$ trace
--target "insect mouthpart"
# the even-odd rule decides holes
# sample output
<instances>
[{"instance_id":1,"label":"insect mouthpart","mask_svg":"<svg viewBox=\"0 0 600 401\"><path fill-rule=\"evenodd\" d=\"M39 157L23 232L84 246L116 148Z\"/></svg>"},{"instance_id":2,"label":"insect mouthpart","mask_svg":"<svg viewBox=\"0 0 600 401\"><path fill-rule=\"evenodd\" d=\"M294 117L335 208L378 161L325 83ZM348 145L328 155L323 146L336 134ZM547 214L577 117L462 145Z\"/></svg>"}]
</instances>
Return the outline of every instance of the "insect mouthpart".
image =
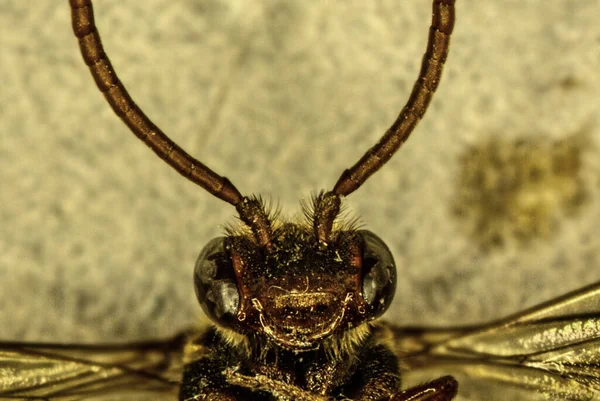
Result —
<instances>
[{"instance_id":1,"label":"insect mouthpart","mask_svg":"<svg viewBox=\"0 0 600 401\"><path fill-rule=\"evenodd\" d=\"M272 340L283 348L298 350L307 350L318 348L319 341L331 335L340 325L344 318L347 306L353 295L349 292L342 302L335 294L324 292L309 292L297 293L293 292L269 297L266 311L259 299L252 299L253 305L259 313L259 319L263 332Z\"/></svg>"}]
</instances>

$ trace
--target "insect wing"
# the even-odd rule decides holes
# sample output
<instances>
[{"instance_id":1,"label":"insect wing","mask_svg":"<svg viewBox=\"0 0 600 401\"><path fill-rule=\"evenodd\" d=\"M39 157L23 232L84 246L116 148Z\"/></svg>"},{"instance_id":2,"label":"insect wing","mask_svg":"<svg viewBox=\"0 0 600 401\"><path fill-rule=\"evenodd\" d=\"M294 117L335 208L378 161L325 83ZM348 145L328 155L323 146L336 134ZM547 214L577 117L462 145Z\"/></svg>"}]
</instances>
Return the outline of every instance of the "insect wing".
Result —
<instances>
[{"instance_id":1,"label":"insect wing","mask_svg":"<svg viewBox=\"0 0 600 401\"><path fill-rule=\"evenodd\" d=\"M165 341L102 346L57 345L22 343L0 343L0 399L19 400L27 399L60 401L88 399L110 399L127 394L127 400L136 399L141 395L147 400L154 400L176 399L183 367L183 350L185 342L182 335L171 340Z\"/></svg>"},{"instance_id":2,"label":"insect wing","mask_svg":"<svg viewBox=\"0 0 600 401\"><path fill-rule=\"evenodd\" d=\"M467 399L504 400L585 400L600 399L600 282L505 319L482 326L457 329L415 329L393 328L397 352L401 357L406 385L451 373L459 380L460 386L459 394Z\"/></svg>"}]
</instances>

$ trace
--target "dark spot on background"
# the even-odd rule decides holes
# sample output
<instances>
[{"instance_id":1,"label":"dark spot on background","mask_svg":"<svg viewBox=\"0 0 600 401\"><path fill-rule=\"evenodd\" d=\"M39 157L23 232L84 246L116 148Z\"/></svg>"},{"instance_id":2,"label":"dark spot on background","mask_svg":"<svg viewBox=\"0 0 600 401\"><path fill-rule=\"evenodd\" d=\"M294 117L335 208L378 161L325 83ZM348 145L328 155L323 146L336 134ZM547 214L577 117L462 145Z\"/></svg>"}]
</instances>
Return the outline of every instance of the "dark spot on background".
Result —
<instances>
[{"instance_id":1,"label":"dark spot on background","mask_svg":"<svg viewBox=\"0 0 600 401\"><path fill-rule=\"evenodd\" d=\"M162 316L168 302L164 295L157 295L154 299L152 310L151 309L150 317L155 318Z\"/></svg>"},{"instance_id":2,"label":"dark spot on background","mask_svg":"<svg viewBox=\"0 0 600 401\"><path fill-rule=\"evenodd\" d=\"M43 260L44 246L42 242L38 240L37 240L30 242L30 257L39 262L43 262Z\"/></svg>"},{"instance_id":3,"label":"dark spot on background","mask_svg":"<svg viewBox=\"0 0 600 401\"><path fill-rule=\"evenodd\" d=\"M581 175L583 152L592 145L584 134L578 133L561 140L552 141L544 137L522 137L515 140L492 139L471 147L460 158L459 173L452 211L462 230L485 250L502 247L513 240L524 246L534 239L547 239L557 232L563 219L575 216L581 209L589 195Z\"/></svg>"}]
</instances>

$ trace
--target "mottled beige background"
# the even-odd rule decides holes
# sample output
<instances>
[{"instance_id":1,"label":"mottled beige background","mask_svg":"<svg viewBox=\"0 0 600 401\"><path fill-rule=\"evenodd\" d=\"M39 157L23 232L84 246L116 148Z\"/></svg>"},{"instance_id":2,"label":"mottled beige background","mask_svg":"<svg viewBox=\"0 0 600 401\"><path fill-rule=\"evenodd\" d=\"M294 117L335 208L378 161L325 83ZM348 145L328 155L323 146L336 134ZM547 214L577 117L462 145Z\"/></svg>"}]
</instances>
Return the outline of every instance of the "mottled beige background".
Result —
<instances>
[{"instance_id":1,"label":"mottled beige background","mask_svg":"<svg viewBox=\"0 0 600 401\"><path fill-rule=\"evenodd\" d=\"M400 271L397 298L389 316L399 324L467 324L511 313L600 279L600 177L599 146L600 33L598 0L515 0L493 1L459 0L457 6L458 19L445 76L427 116L400 153L346 203L370 229L386 239L396 256ZM232 219L234 210L177 175L134 138L106 105L81 60L71 29L67 0L0 0L0 338L8 340L79 341L128 340L169 335L200 318L190 275L202 244L222 232L221 224ZM298 200L316 190L331 187L342 170L357 159L391 123L406 100L419 67L430 18L430 0L323 1L99 0L96 5L97 20L107 51L131 94L161 128L192 154L232 180L243 193L262 193L277 200L286 214L299 213ZM587 201L552 233L522 244L508 239L504 246L483 251L463 228L465 222L454 217L451 206L457 192L460 156L468 149L494 137L512 141L519 137L555 141L583 132L582 180L586 184Z\"/></svg>"}]
</instances>

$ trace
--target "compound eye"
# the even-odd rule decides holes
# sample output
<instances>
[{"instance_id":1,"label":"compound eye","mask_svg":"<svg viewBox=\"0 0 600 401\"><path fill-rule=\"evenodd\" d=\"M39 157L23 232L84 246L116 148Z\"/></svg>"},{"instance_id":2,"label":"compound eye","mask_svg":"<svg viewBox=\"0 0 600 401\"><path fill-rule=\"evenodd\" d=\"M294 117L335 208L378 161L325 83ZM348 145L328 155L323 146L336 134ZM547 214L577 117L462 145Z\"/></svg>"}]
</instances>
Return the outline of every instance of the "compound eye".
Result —
<instances>
[{"instance_id":1,"label":"compound eye","mask_svg":"<svg viewBox=\"0 0 600 401\"><path fill-rule=\"evenodd\" d=\"M370 310L370 317L375 318L380 316L387 310L391 303L395 294L396 284L396 269L394 259L387 245L377 236L371 232L366 230L360 230L359 233L363 241L362 268L363 272L362 287L362 295Z\"/></svg>"},{"instance_id":2,"label":"compound eye","mask_svg":"<svg viewBox=\"0 0 600 401\"><path fill-rule=\"evenodd\" d=\"M240 295L237 287L235 273L232 264L230 254L227 249L227 237L219 237L210 241L202 250L195 265L194 274L195 291L200 304L203 310L214 323L227 327L232 327L236 321L236 316L240 301Z\"/></svg>"}]
</instances>

